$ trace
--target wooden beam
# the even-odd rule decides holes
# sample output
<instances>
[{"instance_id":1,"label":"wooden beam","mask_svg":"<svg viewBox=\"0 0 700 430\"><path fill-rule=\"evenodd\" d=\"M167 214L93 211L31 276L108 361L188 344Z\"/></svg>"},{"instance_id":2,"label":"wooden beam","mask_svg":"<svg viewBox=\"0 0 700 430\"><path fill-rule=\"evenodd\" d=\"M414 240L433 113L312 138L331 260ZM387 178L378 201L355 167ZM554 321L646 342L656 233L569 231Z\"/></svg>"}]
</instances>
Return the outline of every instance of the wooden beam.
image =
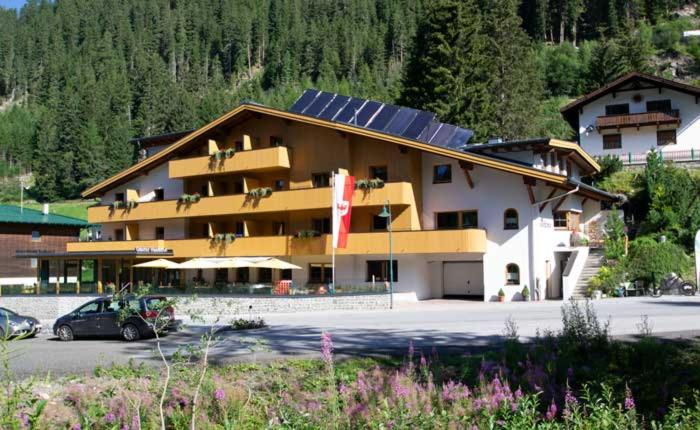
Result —
<instances>
[{"instance_id":1,"label":"wooden beam","mask_svg":"<svg viewBox=\"0 0 700 430\"><path fill-rule=\"evenodd\" d=\"M473 170L474 168L474 164L465 161L461 161L459 162L460 168L462 168L464 170Z\"/></svg>"},{"instance_id":2,"label":"wooden beam","mask_svg":"<svg viewBox=\"0 0 700 430\"><path fill-rule=\"evenodd\" d=\"M530 202L531 204L535 204L536 201L532 185L526 185Z\"/></svg>"},{"instance_id":3,"label":"wooden beam","mask_svg":"<svg viewBox=\"0 0 700 430\"><path fill-rule=\"evenodd\" d=\"M533 178L523 176L523 183L526 185L536 186L536 180Z\"/></svg>"},{"instance_id":4,"label":"wooden beam","mask_svg":"<svg viewBox=\"0 0 700 430\"><path fill-rule=\"evenodd\" d=\"M569 196L565 196L561 198L552 209L552 211L553 213L557 211L568 197Z\"/></svg>"},{"instance_id":5,"label":"wooden beam","mask_svg":"<svg viewBox=\"0 0 700 430\"><path fill-rule=\"evenodd\" d=\"M546 199L544 200L547 200L553 197L556 191L556 188L553 188L550 192ZM539 212L542 212L543 210L546 206L548 202L546 201L545 202L541 204L539 208Z\"/></svg>"},{"instance_id":6,"label":"wooden beam","mask_svg":"<svg viewBox=\"0 0 700 430\"><path fill-rule=\"evenodd\" d=\"M583 207L588 200L588 197L586 197L582 200L581 205L582 209Z\"/></svg>"},{"instance_id":7,"label":"wooden beam","mask_svg":"<svg viewBox=\"0 0 700 430\"><path fill-rule=\"evenodd\" d=\"M474 187L474 183L470 174L470 171L467 169L463 169L464 174L468 184L471 189L475 188Z\"/></svg>"}]
</instances>

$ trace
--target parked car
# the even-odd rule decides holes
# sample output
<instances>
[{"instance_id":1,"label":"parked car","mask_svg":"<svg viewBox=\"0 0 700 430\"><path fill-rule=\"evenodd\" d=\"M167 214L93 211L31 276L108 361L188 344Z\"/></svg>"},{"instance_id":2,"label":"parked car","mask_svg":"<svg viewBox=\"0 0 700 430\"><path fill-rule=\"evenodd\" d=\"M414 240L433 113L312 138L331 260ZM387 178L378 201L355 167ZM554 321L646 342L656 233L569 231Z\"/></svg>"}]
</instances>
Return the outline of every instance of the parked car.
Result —
<instances>
[{"instance_id":1,"label":"parked car","mask_svg":"<svg viewBox=\"0 0 700 430\"><path fill-rule=\"evenodd\" d=\"M19 337L32 337L41 331L42 326L36 318L20 315L8 309L0 307L0 338Z\"/></svg>"},{"instance_id":2,"label":"parked car","mask_svg":"<svg viewBox=\"0 0 700 430\"><path fill-rule=\"evenodd\" d=\"M166 298L161 296L132 297L128 296L118 298L108 297L96 299L85 304L74 311L57 319L53 327L53 333L63 341L70 341L79 337L120 337L127 341L134 341L149 336L155 336L152 325L145 321L152 322L156 317L160 318L156 326L159 330L159 334L175 329L177 325L173 308L169 306L159 312Z\"/></svg>"}]
</instances>

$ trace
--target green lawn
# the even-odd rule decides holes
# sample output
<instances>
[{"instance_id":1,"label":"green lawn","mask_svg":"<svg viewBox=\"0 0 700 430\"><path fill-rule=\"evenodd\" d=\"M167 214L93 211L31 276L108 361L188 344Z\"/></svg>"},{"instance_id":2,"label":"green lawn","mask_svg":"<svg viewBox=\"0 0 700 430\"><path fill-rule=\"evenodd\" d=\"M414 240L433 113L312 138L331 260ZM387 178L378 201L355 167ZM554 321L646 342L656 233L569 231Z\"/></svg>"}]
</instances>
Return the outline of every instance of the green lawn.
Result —
<instances>
[{"instance_id":1,"label":"green lawn","mask_svg":"<svg viewBox=\"0 0 700 430\"><path fill-rule=\"evenodd\" d=\"M85 220L87 220L87 208L96 202L93 200L73 200L71 201L64 201L51 203L49 211L53 214L68 216ZM44 204L33 201L25 201L25 207L38 210L42 210ZM20 202L9 202L8 204L19 206Z\"/></svg>"}]
</instances>

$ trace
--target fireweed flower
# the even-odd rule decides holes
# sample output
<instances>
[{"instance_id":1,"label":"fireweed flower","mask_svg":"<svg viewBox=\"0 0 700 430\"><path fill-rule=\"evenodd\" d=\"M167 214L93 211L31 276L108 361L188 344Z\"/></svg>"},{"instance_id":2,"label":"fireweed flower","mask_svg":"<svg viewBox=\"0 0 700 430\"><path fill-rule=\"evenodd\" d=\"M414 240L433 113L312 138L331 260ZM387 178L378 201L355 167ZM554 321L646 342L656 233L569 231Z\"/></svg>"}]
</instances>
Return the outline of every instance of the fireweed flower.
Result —
<instances>
[{"instance_id":1,"label":"fireweed flower","mask_svg":"<svg viewBox=\"0 0 700 430\"><path fill-rule=\"evenodd\" d=\"M554 401L553 399L547 411L545 416L546 420L551 421L556 417L557 411L557 407Z\"/></svg>"},{"instance_id":2,"label":"fireweed flower","mask_svg":"<svg viewBox=\"0 0 700 430\"><path fill-rule=\"evenodd\" d=\"M110 412L109 411L106 415L105 413L104 419L105 423L110 424L114 423L116 421L116 417L114 413Z\"/></svg>"},{"instance_id":3,"label":"fireweed flower","mask_svg":"<svg viewBox=\"0 0 700 430\"><path fill-rule=\"evenodd\" d=\"M327 363L331 363L332 361L333 346L331 333L323 332L322 337L322 343L321 354L323 361Z\"/></svg>"},{"instance_id":4,"label":"fireweed flower","mask_svg":"<svg viewBox=\"0 0 700 430\"><path fill-rule=\"evenodd\" d=\"M631 390L628 385L627 387L626 385L625 395L624 406L626 410L631 410L635 408L635 403Z\"/></svg>"},{"instance_id":5,"label":"fireweed flower","mask_svg":"<svg viewBox=\"0 0 700 430\"><path fill-rule=\"evenodd\" d=\"M225 397L225 393L223 389L219 388L217 388L214 393L214 396L215 400L220 401L222 401Z\"/></svg>"},{"instance_id":6,"label":"fireweed flower","mask_svg":"<svg viewBox=\"0 0 700 430\"><path fill-rule=\"evenodd\" d=\"M74 424L71 428L71 430L81 430L82 427L81 426L79 423Z\"/></svg>"}]
</instances>

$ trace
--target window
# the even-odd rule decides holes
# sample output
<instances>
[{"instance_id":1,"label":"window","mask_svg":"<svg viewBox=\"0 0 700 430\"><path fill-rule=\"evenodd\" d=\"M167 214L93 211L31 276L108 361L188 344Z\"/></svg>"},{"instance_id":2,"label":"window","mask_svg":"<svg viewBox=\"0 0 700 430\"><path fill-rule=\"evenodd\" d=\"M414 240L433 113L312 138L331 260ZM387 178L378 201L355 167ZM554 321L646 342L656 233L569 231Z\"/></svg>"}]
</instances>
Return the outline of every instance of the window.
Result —
<instances>
[{"instance_id":1,"label":"window","mask_svg":"<svg viewBox=\"0 0 700 430\"><path fill-rule=\"evenodd\" d=\"M385 231L387 230L388 222L388 218L377 215L374 215L372 219L372 231Z\"/></svg>"},{"instance_id":2,"label":"window","mask_svg":"<svg viewBox=\"0 0 700 430\"><path fill-rule=\"evenodd\" d=\"M209 188L207 184L203 184L200 188L200 193L202 197L206 197L209 196Z\"/></svg>"},{"instance_id":3,"label":"window","mask_svg":"<svg viewBox=\"0 0 700 430\"><path fill-rule=\"evenodd\" d=\"M647 101L646 106L647 112L670 112L672 109L671 102L670 98L665 100L661 100Z\"/></svg>"},{"instance_id":4,"label":"window","mask_svg":"<svg viewBox=\"0 0 700 430\"><path fill-rule=\"evenodd\" d=\"M478 228L478 211L465 211L461 213L461 228L465 229L472 228Z\"/></svg>"},{"instance_id":5,"label":"window","mask_svg":"<svg viewBox=\"0 0 700 430\"><path fill-rule=\"evenodd\" d=\"M39 231L32 231L31 234L31 241L33 242L37 242L41 241L41 235Z\"/></svg>"},{"instance_id":6,"label":"window","mask_svg":"<svg viewBox=\"0 0 700 430\"><path fill-rule=\"evenodd\" d=\"M330 234L331 230L331 219L327 217L327 218L312 219L312 230L319 232L321 234Z\"/></svg>"},{"instance_id":7,"label":"window","mask_svg":"<svg viewBox=\"0 0 700 430\"><path fill-rule=\"evenodd\" d=\"M282 179L277 179L279 180L275 180L274 185L275 189L278 190L284 190L285 186L285 181Z\"/></svg>"},{"instance_id":8,"label":"window","mask_svg":"<svg viewBox=\"0 0 700 430\"><path fill-rule=\"evenodd\" d=\"M240 152L244 150L244 146L242 141L235 141L234 146L234 148L236 152Z\"/></svg>"},{"instance_id":9,"label":"window","mask_svg":"<svg viewBox=\"0 0 700 430\"><path fill-rule=\"evenodd\" d=\"M278 147L283 146L283 138L278 136L270 136L270 147Z\"/></svg>"},{"instance_id":10,"label":"window","mask_svg":"<svg viewBox=\"0 0 700 430\"><path fill-rule=\"evenodd\" d=\"M158 240L163 240L165 235L164 232L165 232L164 227L156 227L155 230L155 239Z\"/></svg>"},{"instance_id":11,"label":"window","mask_svg":"<svg viewBox=\"0 0 700 430\"><path fill-rule=\"evenodd\" d=\"M507 209L504 213L504 230L517 230L519 227L518 212L514 209Z\"/></svg>"},{"instance_id":12,"label":"window","mask_svg":"<svg viewBox=\"0 0 700 430\"><path fill-rule=\"evenodd\" d=\"M284 236L286 232L285 226L285 222L273 222L273 235L280 236Z\"/></svg>"},{"instance_id":13,"label":"window","mask_svg":"<svg viewBox=\"0 0 700 430\"><path fill-rule=\"evenodd\" d=\"M115 229L114 233L115 235L115 240L118 241L123 241L124 239L124 230L122 229Z\"/></svg>"},{"instance_id":14,"label":"window","mask_svg":"<svg viewBox=\"0 0 700 430\"><path fill-rule=\"evenodd\" d=\"M258 282L263 283L271 283L272 281L272 269L268 268L259 268L258 271Z\"/></svg>"},{"instance_id":15,"label":"window","mask_svg":"<svg viewBox=\"0 0 700 430\"><path fill-rule=\"evenodd\" d=\"M244 189L243 182L241 181L236 181L238 182L234 182L234 194L242 194L244 193Z\"/></svg>"},{"instance_id":16,"label":"window","mask_svg":"<svg viewBox=\"0 0 700 430\"><path fill-rule=\"evenodd\" d=\"M308 283L331 283L333 275L333 266L330 264L317 263L313 263L309 265L309 276Z\"/></svg>"},{"instance_id":17,"label":"window","mask_svg":"<svg viewBox=\"0 0 700 430\"><path fill-rule=\"evenodd\" d=\"M210 236L209 225L205 223L201 225L201 231L202 237L206 238Z\"/></svg>"},{"instance_id":18,"label":"window","mask_svg":"<svg viewBox=\"0 0 700 430\"><path fill-rule=\"evenodd\" d=\"M221 269L216 269L215 274L215 283L220 284L224 284L228 282L228 269L226 268L219 268Z\"/></svg>"},{"instance_id":19,"label":"window","mask_svg":"<svg viewBox=\"0 0 700 430\"><path fill-rule=\"evenodd\" d=\"M506 285L520 285L520 273L518 265L510 263L506 267Z\"/></svg>"},{"instance_id":20,"label":"window","mask_svg":"<svg viewBox=\"0 0 700 430\"><path fill-rule=\"evenodd\" d=\"M287 280L291 281L292 279L292 269L282 269L280 272L280 280Z\"/></svg>"},{"instance_id":21,"label":"window","mask_svg":"<svg viewBox=\"0 0 700 430\"><path fill-rule=\"evenodd\" d=\"M388 170L386 166L374 166L370 167L370 179L380 179L385 182L388 182Z\"/></svg>"},{"instance_id":22,"label":"window","mask_svg":"<svg viewBox=\"0 0 700 430\"><path fill-rule=\"evenodd\" d=\"M164 190L161 188L154 190L155 198L154 196L154 201L163 201L164 199Z\"/></svg>"},{"instance_id":23,"label":"window","mask_svg":"<svg viewBox=\"0 0 700 430\"><path fill-rule=\"evenodd\" d=\"M243 237L245 234L245 227L244 222L239 221L235 223L235 232L236 236Z\"/></svg>"},{"instance_id":24,"label":"window","mask_svg":"<svg viewBox=\"0 0 700 430\"><path fill-rule=\"evenodd\" d=\"M313 174L312 175L312 183L314 188L330 187L330 174L328 173L315 173Z\"/></svg>"},{"instance_id":25,"label":"window","mask_svg":"<svg viewBox=\"0 0 700 430\"><path fill-rule=\"evenodd\" d=\"M37 268L38 264L38 262L37 258L31 258L30 261L30 267L33 268Z\"/></svg>"},{"instance_id":26,"label":"window","mask_svg":"<svg viewBox=\"0 0 700 430\"><path fill-rule=\"evenodd\" d=\"M121 202L125 202L125 194L123 193L115 193L115 201Z\"/></svg>"},{"instance_id":27,"label":"window","mask_svg":"<svg viewBox=\"0 0 700 430\"><path fill-rule=\"evenodd\" d=\"M661 146L670 145L676 144L676 129L672 130L661 130L657 131L657 145Z\"/></svg>"},{"instance_id":28,"label":"window","mask_svg":"<svg viewBox=\"0 0 700 430\"><path fill-rule=\"evenodd\" d=\"M367 261L367 276L366 281L370 282L373 281L389 281L389 260L375 260L373 261ZM393 276L393 282L398 282L398 264L397 260L392 260Z\"/></svg>"},{"instance_id":29,"label":"window","mask_svg":"<svg viewBox=\"0 0 700 430\"><path fill-rule=\"evenodd\" d=\"M606 150L615 149L619 149L622 147L621 138L621 134L607 134L603 136L603 149Z\"/></svg>"},{"instance_id":30,"label":"window","mask_svg":"<svg viewBox=\"0 0 700 430\"><path fill-rule=\"evenodd\" d=\"M237 268L235 273L236 277L235 278L236 282L241 283L248 283L249 281L250 276L249 272L249 268L245 267L241 268Z\"/></svg>"},{"instance_id":31,"label":"window","mask_svg":"<svg viewBox=\"0 0 700 430\"><path fill-rule=\"evenodd\" d=\"M434 166L433 179L433 184L446 183L451 183L452 178L451 171L451 165L447 164L442 165L438 165Z\"/></svg>"},{"instance_id":32,"label":"window","mask_svg":"<svg viewBox=\"0 0 700 430\"><path fill-rule=\"evenodd\" d=\"M436 214L436 228L439 229L478 228L478 212L473 210L467 211L445 212Z\"/></svg>"},{"instance_id":33,"label":"window","mask_svg":"<svg viewBox=\"0 0 700 430\"><path fill-rule=\"evenodd\" d=\"M558 228L562 229L567 228L567 212L565 211L558 211L553 214L553 222L554 228Z\"/></svg>"},{"instance_id":34,"label":"window","mask_svg":"<svg viewBox=\"0 0 700 430\"><path fill-rule=\"evenodd\" d=\"M97 301L98 302L93 302L86 305L82 307L78 310L78 313L83 314L96 314L100 312L101 302Z\"/></svg>"},{"instance_id":35,"label":"window","mask_svg":"<svg viewBox=\"0 0 700 430\"><path fill-rule=\"evenodd\" d=\"M629 114L629 104L617 104L613 105L607 105L605 108L606 112L606 115L616 115Z\"/></svg>"}]
</instances>

